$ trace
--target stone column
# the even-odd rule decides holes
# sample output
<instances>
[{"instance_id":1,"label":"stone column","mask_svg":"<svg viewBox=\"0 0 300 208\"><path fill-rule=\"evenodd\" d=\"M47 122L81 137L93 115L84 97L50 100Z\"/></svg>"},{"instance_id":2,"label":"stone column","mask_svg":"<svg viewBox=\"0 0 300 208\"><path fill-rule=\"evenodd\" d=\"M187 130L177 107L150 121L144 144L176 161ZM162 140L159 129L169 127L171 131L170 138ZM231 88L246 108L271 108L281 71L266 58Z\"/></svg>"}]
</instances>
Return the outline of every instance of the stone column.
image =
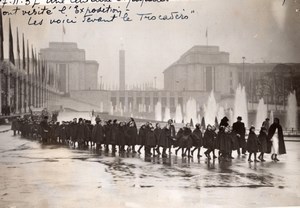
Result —
<instances>
[{"instance_id":1,"label":"stone column","mask_svg":"<svg viewBox=\"0 0 300 208\"><path fill-rule=\"evenodd\" d=\"M2 115L2 72L0 72L0 115Z\"/></svg>"},{"instance_id":2,"label":"stone column","mask_svg":"<svg viewBox=\"0 0 300 208\"><path fill-rule=\"evenodd\" d=\"M20 85L19 81L19 77L18 79L19 74L18 71L15 75L15 84L14 89L15 87L14 98L15 98L14 101L14 109L16 113L19 112L19 92L20 94L19 89L19 83Z\"/></svg>"}]
</instances>

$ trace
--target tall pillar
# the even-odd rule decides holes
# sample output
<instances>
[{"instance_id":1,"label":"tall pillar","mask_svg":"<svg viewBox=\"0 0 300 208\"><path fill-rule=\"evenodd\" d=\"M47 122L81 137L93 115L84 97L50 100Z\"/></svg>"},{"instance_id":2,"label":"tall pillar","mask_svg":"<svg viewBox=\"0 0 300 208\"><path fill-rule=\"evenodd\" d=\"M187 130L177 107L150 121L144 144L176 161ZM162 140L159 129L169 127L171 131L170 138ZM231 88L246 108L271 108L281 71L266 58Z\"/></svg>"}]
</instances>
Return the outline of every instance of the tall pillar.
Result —
<instances>
[{"instance_id":1,"label":"tall pillar","mask_svg":"<svg viewBox=\"0 0 300 208\"><path fill-rule=\"evenodd\" d=\"M15 85L14 88L14 107L15 113L19 112L19 86L20 82L19 84L18 74L19 76L18 72L17 72L14 78Z\"/></svg>"},{"instance_id":2,"label":"tall pillar","mask_svg":"<svg viewBox=\"0 0 300 208\"><path fill-rule=\"evenodd\" d=\"M27 98L28 100L27 93L27 77L25 74L23 81L23 105L24 113L27 113Z\"/></svg>"},{"instance_id":3,"label":"tall pillar","mask_svg":"<svg viewBox=\"0 0 300 208\"><path fill-rule=\"evenodd\" d=\"M7 77L6 78L7 80L6 85L7 83L6 89L7 87L7 95L6 100L7 98L6 102L7 106L9 106L10 108L11 103L10 99L11 97L11 93L10 84L11 80L10 75L11 77L9 70L11 69L8 69Z\"/></svg>"},{"instance_id":4,"label":"tall pillar","mask_svg":"<svg viewBox=\"0 0 300 208\"><path fill-rule=\"evenodd\" d=\"M0 114L1 116L3 112L2 111L2 72L0 72Z\"/></svg>"},{"instance_id":5,"label":"tall pillar","mask_svg":"<svg viewBox=\"0 0 300 208\"><path fill-rule=\"evenodd\" d=\"M24 91L25 85L24 76L22 75L20 79L21 79L21 84L20 95L21 101L20 105L21 111L19 112L23 113L25 112L24 105L25 107L24 103L25 99L25 95Z\"/></svg>"},{"instance_id":6,"label":"tall pillar","mask_svg":"<svg viewBox=\"0 0 300 208\"><path fill-rule=\"evenodd\" d=\"M119 90L125 90L125 50L120 50L119 53Z\"/></svg>"}]
</instances>

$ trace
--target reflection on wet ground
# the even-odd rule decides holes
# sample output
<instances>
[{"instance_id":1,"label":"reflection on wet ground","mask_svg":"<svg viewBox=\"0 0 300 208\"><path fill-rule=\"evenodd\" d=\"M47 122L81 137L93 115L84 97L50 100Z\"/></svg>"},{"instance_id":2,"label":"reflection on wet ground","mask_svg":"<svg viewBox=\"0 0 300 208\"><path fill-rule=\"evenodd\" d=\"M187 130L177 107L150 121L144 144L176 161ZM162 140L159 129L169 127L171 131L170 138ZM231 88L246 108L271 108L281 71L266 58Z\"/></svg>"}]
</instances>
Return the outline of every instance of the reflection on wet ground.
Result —
<instances>
[{"instance_id":1,"label":"reflection on wet ground","mask_svg":"<svg viewBox=\"0 0 300 208\"><path fill-rule=\"evenodd\" d=\"M300 172L299 161L300 155L299 151L300 143L295 142L287 143L288 154L280 157L281 161L277 163L271 162L269 156L267 156L268 161L264 163L248 163L245 157L237 157L231 161L206 160L205 158L195 159L182 158L174 155L168 158L154 157L146 157L138 154L126 153L119 155L93 149L82 150L69 148L59 145L43 145L37 142L11 136L10 133L2 133L0 137L1 141L0 154L0 182L0 207L108 207L162 207L167 206L180 207L184 206L193 207L198 207L202 205L238 207L261 206L275 206L300 205L299 176ZM255 200L248 200L255 196Z\"/></svg>"}]
</instances>

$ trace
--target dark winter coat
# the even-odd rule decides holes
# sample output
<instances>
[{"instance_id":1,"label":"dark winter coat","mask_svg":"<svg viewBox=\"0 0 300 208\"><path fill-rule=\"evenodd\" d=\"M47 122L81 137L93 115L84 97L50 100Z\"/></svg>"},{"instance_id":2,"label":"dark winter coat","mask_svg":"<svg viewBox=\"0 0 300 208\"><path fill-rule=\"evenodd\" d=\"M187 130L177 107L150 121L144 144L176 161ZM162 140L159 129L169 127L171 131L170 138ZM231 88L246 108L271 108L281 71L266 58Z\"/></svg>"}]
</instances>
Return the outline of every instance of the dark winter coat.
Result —
<instances>
[{"instance_id":1,"label":"dark winter coat","mask_svg":"<svg viewBox=\"0 0 300 208\"><path fill-rule=\"evenodd\" d=\"M102 125L101 124L97 124L93 127L92 134L92 141L98 143L96 144L100 144L103 143L104 135L104 129Z\"/></svg>"},{"instance_id":2,"label":"dark winter coat","mask_svg":"<svg viewBox=\"0 0 300 208\"><path fill-rule=\"evenodd\" d=\"M192 136L193 140L193 146L198 147L198 148L203 146L203 142L202 133L200 129L199 128L195 128L193 132L193 138Z\"/></svg>"},{"instance_id":3,"label":"dark winter coat","mask_svg":"<svg viewBox=\"0 0 300 208\"><path fill-rule=\"evenodd\" d=\"M268 148L266 147L268 147L267 142L267 134L265 132L261 131L258 137L259 143L259 151L262 153L266 153Z\"/></svg>"},{"instance_id":4,"label":"dark winter coat","mask_svg":"<svg viewBox=\"0 0 300 208\"><path fill-rule=\"evenodd\" d=\"M137 135L137 127L135 126L128 126L127 130L127 134L126 141L127 145L136 145Z\"/></svg>"},{"instance_id":5,"label":"dark winter coat","mask_svg":"<svg viewBox=\"0 0 300 208\"><path fill-rule=\"evenodd\" d=\"M251 131L249 134L247 141L247 145L246 148L249 153L254 153L258 152L259 144L258 146L259 142L258 144L258 139L255 133Z\"/></svg>"},{"instance_id":6,"label":"dark winter coat","mask_svg":"<svg viewBox=\"0 0 300 208\"><path fill-rule=\"evenodd\" d=\"M238 137L239 147L241 148L245 148L246 146L245 134L246 130L245 126L243 122L238 121L234 123L233 124L232 129L234 133L241 135L239 136Z\"/></svg>"},{"instance_id":7,"label":"dark winter coat","mask_svg":"<svg viewBox=\"0 0 300 208\"><path fill-rule=\"evenodd\" d=\"M169 142L171 138L171 134L169 129L166 127L164 127L161 131L160 137L159 140L159 146L164 148L168 148L172 146L171 145L170 142Z\"/></svg>"},{"instance_id":8,"label":"dark winter coat","mask_svg":"<svg viewBox=\"0 0 300 208\"><path fill-rule=\"evenodd\" d=\"M215 132L211 130L206 130L204 134L203 140L205 141L205 145L204 147L208 149L214 149L214 142Z\"/></svg>"}]
</instances>

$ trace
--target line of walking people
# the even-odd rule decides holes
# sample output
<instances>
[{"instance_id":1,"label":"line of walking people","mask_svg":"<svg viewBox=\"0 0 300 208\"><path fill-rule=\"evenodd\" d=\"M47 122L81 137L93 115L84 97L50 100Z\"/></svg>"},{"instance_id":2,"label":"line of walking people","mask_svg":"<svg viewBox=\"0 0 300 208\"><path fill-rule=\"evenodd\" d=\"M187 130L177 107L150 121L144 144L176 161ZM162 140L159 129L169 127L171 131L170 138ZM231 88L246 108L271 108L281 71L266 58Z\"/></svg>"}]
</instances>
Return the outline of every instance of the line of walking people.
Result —
<instances>
[{"instance_id":1,"label":"line of walking people","mask_svg":"<svg viewBox=\"0 0 300 208\"><path fill-rule=\"evenodd\" d=\"M96 124L92 125L90 120L79 119L75 118L71 122L65 121L61 123L57 122L49 122L46 115L40 120L36 120L29 116L26 118L20 118L13 121L12 126L13 133L20 132L23 137L40 139L44 143L55 143L68 144L74 148L77 146L80 148L94 147L98 150L102 149L107 152L109 151L122 153L129 152L141 154L141 150L144 149L145 156L160 155L167 157L172 154L172 148L175 148L175 155L181 150L181 157L192 157L197 150L197 158L202 157L201 152L201 148L205 148L204 155L209 159L213 159L217 158L225 160L229 160L233 159L232 153L236 150L238 155L249 153L248 161L251 162L265 161L264 156L265 153L272 153L271 159L275 161L279 161L277 155L286 153L283 136L282 129L279 123L279 119L274 119L274 122L270 127L267 119L263 124L258 136L256 135L254 126L250 128L247 140L246 139L246 129L241 117L239 116L236 122L230 127L228 117L223 118L218 126L207 125L206 129L202 129L201 124L196 124L194 129L189 123L177 131L171 119L162 127L160 122L154 125L150 122L146 122L138 128L136 123L133 118L126 122L114 120L102 121L98 115L95 119ZM258 151L261 154L257 157Z\"/></svg>"}]
</instances>

